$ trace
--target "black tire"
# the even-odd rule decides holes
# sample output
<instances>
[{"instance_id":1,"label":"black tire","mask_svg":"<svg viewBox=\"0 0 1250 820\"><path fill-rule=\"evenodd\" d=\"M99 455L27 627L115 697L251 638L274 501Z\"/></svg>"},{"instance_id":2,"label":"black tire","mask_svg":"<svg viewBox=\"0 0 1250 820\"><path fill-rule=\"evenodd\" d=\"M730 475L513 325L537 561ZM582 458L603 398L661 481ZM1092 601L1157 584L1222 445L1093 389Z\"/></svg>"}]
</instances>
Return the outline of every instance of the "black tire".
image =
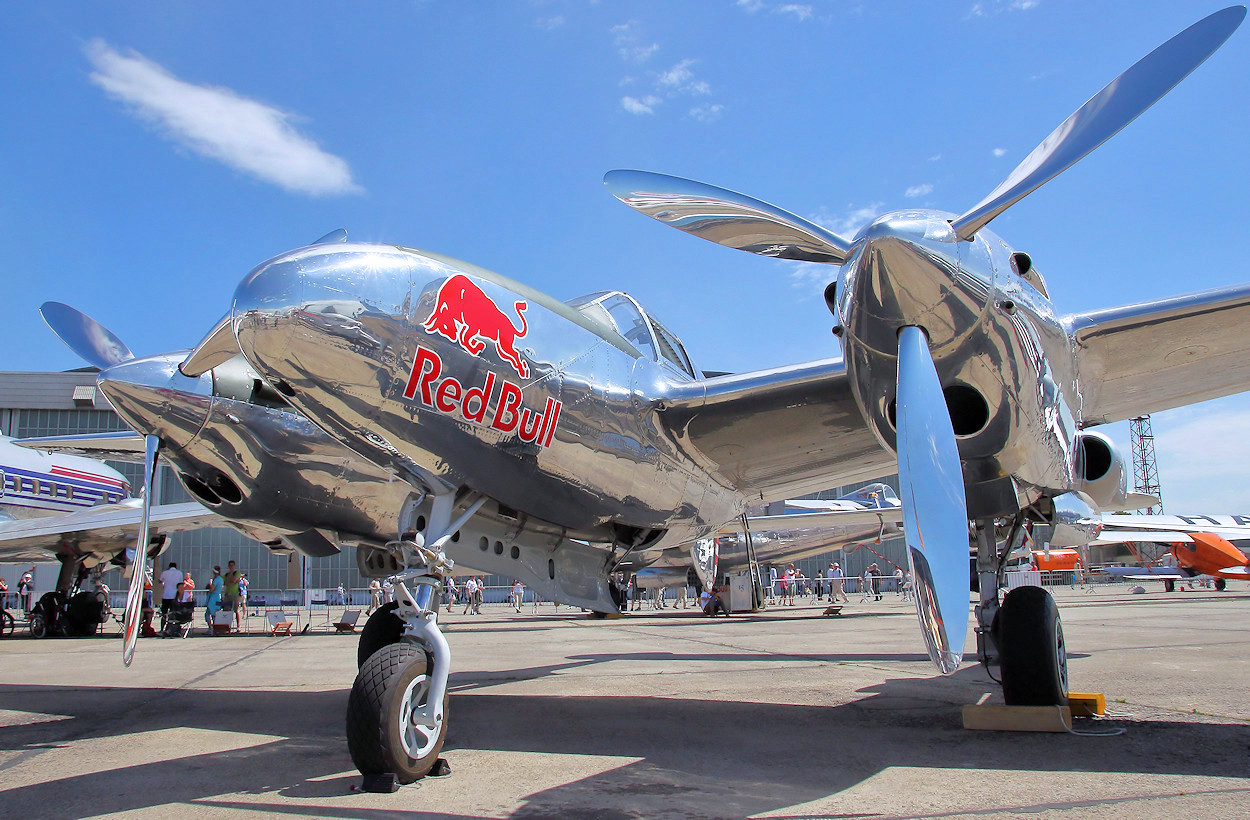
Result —
<instances>
[{"instance_id":1,"label":"black tire","mask_svg":"<svg viewBox=\"0 0 1250 820\"><path fill-rule=\"evenodd\" d=\"M435 734L419 731L409 725L406 712L412 698L420 705L428 693L429 675L433 667L433 660L421 646L406 641L383 647L372 655L358 673L349 697L346 721L346 733L352 761L362 774L369 775L393 772L400 783L411 783L426 775L437 761L445 740L447 724L447 696L443 699L442 721Z\"/></svg>"},{"instance_id":2,"label":"black tire","mask_svg":"<svg viewBox=\"0 0 1250 820\"><path fill-rule=\"evenodd\" d=\"M37 638L45 638L48 634L47 620L42 613L35 613L30 616L29 625L32 637Z\"/></svg>"},{"instance_id":3,"label":"black tire","mask_svg":"<svg viewBox=\"0 0 1250 820\"><path fill-rule=\"evenodd\" d=\"M1220 591L1224 591L1226 588L1226 579L1222 578L1216 578L1214 581L1215 590Z\"/></svg>"},{"instance_id":4,"label":"black tire","mask_svg":"<svg viewBox=\"0 0 1250 820\"><path fill-rule=\"evenodd\" d=\"M1164 587L1164 591L1169 593L1174 592L1175 588L1175 581L1170 579L1163 581Z\"/></svg>"},{"instance_id":5,"label":"black tire","mask_svg":"<svg viewBox=\"0 0 1250 820\"><path fill-rule=\"evenodd\" d=\"M88 637L94 635L100 623L104 621L104 607L100 599L94 591L84 591L76 594L67 603L65 609L65 630L67 635L77 637Z\"/></svg>"},{"instance_id":6,"label":"black tire","mask_svg":"<svg viewBox=\"0 0 1250 820\"><path fill-rule=\"evenodd\" d=\"M16 623L14 616L6 610L0 610L0 638L10 637L15 633Z\"/></svg>"},{"instance_id":7,"label":"black tire","mask_svg":"<svg viewBox=\"0 0 1250 820\"><path fill-rule=\"evenodd\" d=\"M403 633L404 623L394 612L398 607L398 602L390 602L383 605L369 616L361 631L358 643L358 670L362 668L368 660L377 650L400 641Z\"/></svg>"},{"instance_id":8,"label":"black tire","mask_svg":"<svg viewBox=\"0 0 1250 820\"><path fill-rule=\"evenodd\" d=\"M1067 705L1068 682L1066 650L1058 609L1051 595L1040 587L1025 586L1008 591L996 618L996 639L1000 655L1000 668L1004 699L1008 705Z\"/></svg>"}]
</instances>

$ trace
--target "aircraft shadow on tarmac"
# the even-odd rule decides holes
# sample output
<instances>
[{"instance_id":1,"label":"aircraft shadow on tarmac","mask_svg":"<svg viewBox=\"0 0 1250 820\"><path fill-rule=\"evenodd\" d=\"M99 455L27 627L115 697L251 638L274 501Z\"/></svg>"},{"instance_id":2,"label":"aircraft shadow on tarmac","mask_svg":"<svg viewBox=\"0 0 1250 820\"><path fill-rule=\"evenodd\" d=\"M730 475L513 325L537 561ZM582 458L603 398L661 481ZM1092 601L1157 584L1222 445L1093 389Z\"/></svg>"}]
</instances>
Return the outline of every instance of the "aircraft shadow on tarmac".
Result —
<instances>
[{"instance_id":1,"label":"aircraft shadow on tarmac","mask_svg":"<svg viewBox=\"0 0 1250 820\"><path fill-rule=\"evenodd\" d=\"M961 727L959 707L987 689L983 673L974 666L946 679L896 678L859 690L861 698L839 706L819 706L640 696L556 696L453 693L449 706L455 714L444 753L455 770L457 750L612 756L638 759L593 776L530 793L516 816L630 817L663 814L742 816L781 809L847 790L889 767L1145 773L1245 778L1250 757L1245 726L1165 720L1118 720L1128 733L1114 738L966 732ZM52 818L130 811L171 803L373 820L394 815L392 810L348 808L318 802L347 796L359 779L352 769L339 722L347 690L308 693L243 690L142 689L0 685L0 699L8 709L68 716L66 720L0 728L0 748L11 776L46 752L86 740L185 727L276 736L275 740L240 749L203 754L189 747L187 754L137 766L125 763L127 743L116 743L106 759L84 759L86 774L52 770L38 773L43 782L0 789L3 813ZM443 806L423 806L421 789L411 789L404 808L447 817L461 816ZM231 801L227 795L272 793L284 799L277 801Z\"/></svg>"}]
</instances>

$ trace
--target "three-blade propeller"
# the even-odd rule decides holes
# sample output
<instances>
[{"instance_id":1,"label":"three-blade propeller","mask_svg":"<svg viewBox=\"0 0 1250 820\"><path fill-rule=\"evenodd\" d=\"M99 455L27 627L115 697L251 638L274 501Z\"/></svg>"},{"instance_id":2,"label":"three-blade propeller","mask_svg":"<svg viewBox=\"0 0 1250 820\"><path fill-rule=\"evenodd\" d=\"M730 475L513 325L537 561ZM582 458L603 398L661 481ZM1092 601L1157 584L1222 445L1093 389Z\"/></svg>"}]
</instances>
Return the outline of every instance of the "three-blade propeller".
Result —
<instances>
[{"instance_id":1,"label":"three-blade propeller","mask_svg":"<svg viewBox=\"0 0 1250 820\"><path fill-rule=\"evenodd\" d=\"M953 672L960 663L967 634L969 603L969 535L963 476L956 439L925 331L904 320L900 321L896 402L898 466L905 513L905 532L916 591L917 611L931 657L944 673ZM1202 63L1234 32L1247 12L1238 5L1215 13L1180 33L1128 69L1061 124L984 200L950 223L959 239L969 240L997 216L1084 157L1140 115ZM729 247L769 257L843 265L852 251L852 243L796 215L749 196L691 180L643 171L618 170L607 173L604 182L610 193L635 210L692 235Z\"/></svg>"}]
</instances>

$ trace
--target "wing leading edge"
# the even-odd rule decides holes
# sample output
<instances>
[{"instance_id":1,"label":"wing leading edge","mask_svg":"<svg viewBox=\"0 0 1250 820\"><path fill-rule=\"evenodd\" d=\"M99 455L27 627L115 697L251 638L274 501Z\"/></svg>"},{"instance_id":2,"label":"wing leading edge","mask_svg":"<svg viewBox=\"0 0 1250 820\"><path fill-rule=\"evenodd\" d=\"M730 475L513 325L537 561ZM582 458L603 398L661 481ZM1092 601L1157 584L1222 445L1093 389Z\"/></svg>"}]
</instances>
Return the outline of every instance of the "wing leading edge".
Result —
<instances>
[{"instance_id":1,"label":"wing leading edge","mask_svg":"<svg viewBox=\"0 0 1250 820\"><path fill-rule=\"evenodd\" d=\"M0 522L0 561L44 561L63 555L95 555L108 557L134 545L138 535L142 512L136 499L118 504L104 505L77 512L51 517ZM225 521L216 514L195 502L156 506L151 511L151 531L155 535L226 525Z\"/></svg>"},{"instance_id":2,"label":"wing leading edge","mask_svg":"<svg viewBox=\"0 0 1250 820\"><path fill-rule=\"evenodd\" d=\"M1250 321L1250 283L1162 300L1074 315L1064 319L1075 344L1082 390L1081 424L1086 425L1109 423L1240 392L1250 388L1250 336L1243 331Z\"/></svg>"}]
</instances>

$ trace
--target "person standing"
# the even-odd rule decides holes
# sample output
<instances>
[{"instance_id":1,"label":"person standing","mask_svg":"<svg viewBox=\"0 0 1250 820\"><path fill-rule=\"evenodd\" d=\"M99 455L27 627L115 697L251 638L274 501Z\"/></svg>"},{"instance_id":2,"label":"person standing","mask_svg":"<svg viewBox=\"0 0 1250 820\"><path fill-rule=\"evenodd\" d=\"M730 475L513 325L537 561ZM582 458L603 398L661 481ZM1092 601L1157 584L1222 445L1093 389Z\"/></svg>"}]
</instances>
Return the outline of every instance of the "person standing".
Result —
<instances>
[{"instance_id":1,"label":"person standing","mask_svg":"<svg viewBox=\"0 0 1250 820\"><path fill-rule=\"evenodd\" d=\"M830 562L827 574L829 585L830 603L836 603L840 597L844 602L850 602L844 591L844 576L842 571L838 562Z\"/></svg>"},{"instance_id":2,"label":"person standing","mask_svg":"<svg viewBox=\"0 0 1250 820\"><path fill-rule=\"evenodd\" d=\"M893 574L896 591L896 596L902 597L903 592L904 574L902 568L897 566Z\"/></svg>"},{"instance_id":3,"label":"person standing","mask_svg":"<svg viewBox=\"0 0 1250 820\"><path fill-rule=\"evenodd\" d=\"M243 573L240 578L239 587L240 594L239 597L239 607L244 619L248 618L248 610L247 605L250 583L246 573Z\"/></svg>"},{"instance_id":4,"label":"person standing","mask_svg":"<svg viewBox=\"0 0 1250 820\"><path fill-rule=\"evenodd\" d=\"M214 566L212 576L206 586L208 593L205 616L211 633L214 616L222 607L222 596L223 582L220 566Z\"/></svg>"},{"instance_id":5,"label":"person standing","mask_svg":"<svg viewBox=\"0 0 1250 820\"><path fill-rule=\"evenodd\" d=\"M453 606L458 599L459 590L453 576L448 575L445 584L445 601L448 613L451 613Z\"/></svg>"},{"instance_id":6,"label":"person standing","mask_svg":"<svg viewBox=\"0 0 1250 820\"><path fill-rule=\"evenodd\" d=\"M474 609L474 601L477 590L477 583L475 577L471 576L465 580L463 587L464 591L465 605L461 615L467 614Z\"/></svg>"},{"instance_id":7,"label":"person standing","mask_svg":"<svg viewBox=\"0 0 1250 820\"><path fill-rule=\"evenodd\" d=\"M29 613L32 607L33 581L34 565L26 572L20 577L17 589L21 603L21 607L24 611Z\"/></svg>"},{"instance_id":8,"label":"person standing","mask_svg":"<svg viewBox=\"0 0 1250 820\"><path fill-rule=\"evenodd\" d=\"M160 610L161 626L162 632L168 621L169 613L177 599L178 587L183 579L183 573L179 571L175 562L170 562L166 570L161 573L159 578L162 588L162 594Z\"/></svg>"},{"instance_id":9,"label":"person standing","mask_svg":"<svg viewBox=\"0 0 1250 820\"><path fill-rule=\"evenodd\" d=\"M511 601L516 612L520 614L524 591L524 586L518 579L514 579L511 590Z\"/></svg>"},{"instance_id":10,"label":"person standing","mask_svg":"<svg viewBox=\"0 0 1250 820\"><path fill-rule=\"evenodd\" d=\"M234 616L236 632L241 628L240 611L240 582L243 577L234 560L229 560L227 564L227 571L223 577L222 600L222 609L232 612Z\"/></svg>"},{"instance_id":11,"label":"person standing","mask_svg":"<svg viewBox=\"0 0 1250 820\"><path fill-rule=\"evenodd\" d=\"M481 614L481 607L484 601L484 591L485 589L484 576L477 576L475 588L472 598L473 602L473 610L474 614Z\"/></svg>"},{"instance_id":12,"label":"person standing","mask_svg":"<svg viewBox=\"0 0 1250 820\"><path fill-rule=\"evenodd\" d=\"M378 578L372 578L369 583L370 603L366 614L370 614L375 610L381 607L381 586Z\"/></svg>"}]
</instances>

